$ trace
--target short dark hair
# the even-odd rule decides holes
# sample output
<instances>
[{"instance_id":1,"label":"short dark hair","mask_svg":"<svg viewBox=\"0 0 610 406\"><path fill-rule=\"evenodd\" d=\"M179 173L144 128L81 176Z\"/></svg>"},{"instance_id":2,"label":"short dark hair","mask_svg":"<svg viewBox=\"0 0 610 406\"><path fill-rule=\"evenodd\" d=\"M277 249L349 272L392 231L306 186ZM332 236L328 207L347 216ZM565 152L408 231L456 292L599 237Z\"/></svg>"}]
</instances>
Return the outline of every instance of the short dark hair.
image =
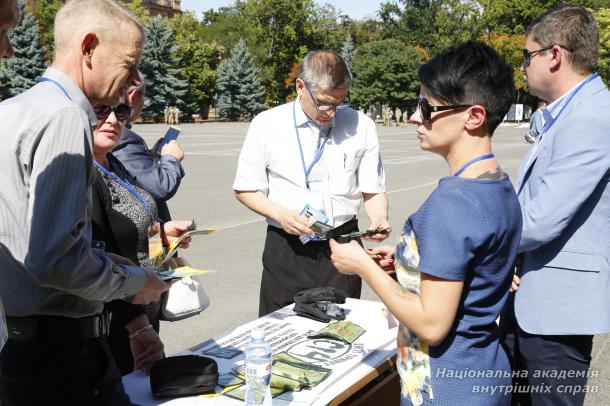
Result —
<instances>
[{"instance_id":1,"label":"short dark hair","mask_svg":"<svg viewBox=\"0 0 610 406\"><path fill-rule=\"evenodd\" d=\"M486 111L486 129L491 136L510 108L515 94L515 88L513 78L513 69L490 47L480 42L470 41L455 47L448 48L425 64L420 67L418 75L423 92L440 101L449 104L472 104L482 105Z\"/></svg>"},{"instance_id":2,"label":"short dark hair","mask_svg":"<svg viewBox=\"0 0 610 406\"><path fill-rule=\"evenodd\" d=\"M554 8L535 18L526 31L526 36L530 36L544 48L558 45L567 50L567 59L573 68L580 74L586 74L594 72L597 68L600 45L598 26L592 14L582 7L570 6L564 6Z\"/></svg>"}]
</instances>

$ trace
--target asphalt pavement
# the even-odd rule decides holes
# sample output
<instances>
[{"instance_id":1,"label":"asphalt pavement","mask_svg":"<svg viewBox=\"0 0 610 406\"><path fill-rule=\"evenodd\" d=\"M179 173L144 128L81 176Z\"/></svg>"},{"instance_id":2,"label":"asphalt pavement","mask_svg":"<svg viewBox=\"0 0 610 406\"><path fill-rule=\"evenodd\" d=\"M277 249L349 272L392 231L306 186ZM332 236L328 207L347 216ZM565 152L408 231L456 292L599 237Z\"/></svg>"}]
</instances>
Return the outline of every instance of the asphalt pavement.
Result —
<instances>
[{"instance_id":1,"label":"asphalt pavement","mask_svg":"<svg viewBox=\"0 0 610 406\"><path fill-rule=\"evenodd\" d=\"M211 302L207 310L197 316L182 321L161 323L161 334L168 356L257 318L260 281L262 271L261 256L264 243L266 224L263 218L249 210L235 199L232 188L239 155L248 127L248 123L212 123L178 125L182 130L179 141L185 152L183 164L186 173L178 193L168 202L173 219L195 219L199 228L220 227L221 231L212 235L194 237L190 249L180 252L193 266L217 271L202 277ZM448 167L442 157L420 150L414 127L377 126L381 151L386 173L386 188L390 206L390 221L393 231L387 242L394 244L406 218L417 209L435 187L440 178L449 175ZM528 125L502 124L493 136L493 150L503 169L514 181L520 162L530 146L521 141ZM610 377L608 362L610 347L608 335L596 339L593 368L599 369L598 383L602 392L589 400L588 405L610 405L606 395ZM168 126L159 124L143 124L133 127L151 145L164 134ZM364 283L362 299L379 300ZM366 217L362 214L360 228L367 227Z\"/></svg>"}]
</instances>

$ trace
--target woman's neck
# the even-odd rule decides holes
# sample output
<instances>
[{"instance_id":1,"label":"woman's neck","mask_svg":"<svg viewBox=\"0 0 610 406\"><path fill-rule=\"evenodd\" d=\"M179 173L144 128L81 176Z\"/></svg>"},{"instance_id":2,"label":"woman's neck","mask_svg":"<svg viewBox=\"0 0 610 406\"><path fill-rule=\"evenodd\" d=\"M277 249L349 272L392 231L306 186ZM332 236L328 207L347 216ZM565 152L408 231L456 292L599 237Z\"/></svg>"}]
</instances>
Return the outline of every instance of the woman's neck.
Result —
<instances>
[{"instance_id":1,"label":"woman's neck","mask_svg":"<svg viewBox=\"0 0 610 406\"><path fill-rule=\"evenodd\" d=\"M459 171L461 168L471 160L478 157L492 153L491 146L490 137L486 136L482 137L474 136L470 136L462 142L453 146L448 152L445 157L449 166L450 174L452 175ZM462 176L469 177L476 177L481 173L485 172L490 169L496 169L497 163L492 159L479 161L465 169Z\"/></svg>"},{"instance_id":2,"label":"woman's neck","mask_svg":"<svg viewBox=\"0 0 610 406\"><path fill-rule=\"evenodd\" d=\"M109 169L109 165L107 157L107 151L100 151L98 152L94 150L94 160L100 164L102 166L107 169Z\"/></svg>"}]
</instances>

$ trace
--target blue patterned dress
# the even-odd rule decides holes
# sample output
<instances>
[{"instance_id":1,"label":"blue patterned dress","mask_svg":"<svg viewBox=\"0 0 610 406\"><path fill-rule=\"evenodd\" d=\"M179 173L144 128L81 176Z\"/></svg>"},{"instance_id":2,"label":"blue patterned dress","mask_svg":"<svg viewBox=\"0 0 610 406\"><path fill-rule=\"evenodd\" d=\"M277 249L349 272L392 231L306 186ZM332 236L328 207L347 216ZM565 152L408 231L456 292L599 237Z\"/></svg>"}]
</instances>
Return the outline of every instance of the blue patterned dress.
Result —
<instances>
[{"instance_id":1,"label":"blue patterned dress","mask_svg":"<svg viewBox=\"0 0 610 406\"><path fill-rule=\"evenodd\" d=\"M438 187L415 213L408 219L398 240L395 253L397 277L402 288L419 294L421 272L440 278L465 282L454 325L445 339L439 346L428 346L401 323L398 334L398 369L402 382L401 405L509 405L510 396L503 387L511 384L511 371L507 356L499 342L496 321L507 299L512 277L512 268L520 238L522 221L520 208L512 184L507 177L497 180L448 177L440 180Z\"/></svg>"}]
</instances>

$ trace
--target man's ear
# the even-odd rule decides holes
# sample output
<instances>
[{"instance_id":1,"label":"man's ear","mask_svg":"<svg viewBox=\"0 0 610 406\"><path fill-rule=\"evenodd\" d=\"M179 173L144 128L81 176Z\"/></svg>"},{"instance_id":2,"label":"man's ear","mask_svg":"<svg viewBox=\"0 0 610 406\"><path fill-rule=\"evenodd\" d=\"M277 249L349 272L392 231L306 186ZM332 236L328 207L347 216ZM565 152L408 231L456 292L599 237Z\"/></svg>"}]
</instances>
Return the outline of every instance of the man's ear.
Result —
<instances>
[{"instance_id":1,"label":"man's ear","mask_svg":"<svg viewBox=\"0 0 610 406\"><path fill-rule=\"evenodd\" d=\"M81 44L81 51L84 59L88 67L91 67L91 61L93 54L99 43L98 36L94 33L87 33L84 37Z\"/></svg>"},{"instance_id":2,"label":"man's ear","mask_svg":"<svg viewBox=\"0 0 610 406\"><path fill-rule=\"evenodd\" d=\"M470 107L469 106L468 111L469 115L465 123L465 128L470 131L475 131L479 129L485 125L486 119L486 111L484 107L480 105L474 105Z\"/></svg>"},{"instance_id":3,"label":"man's ear","mask_svg":"<svg viewBox=\"0 0 610 406\"><path fill-rule=\"evenodd\" d=\"M305 84L303 80L299 78L297 78L295 83L295 87L297 92L297 95L301 96L304 88Z\"/></svg>"},{"instance_id":4,"label":"man's ear","mask_svg":"<svg viewBox=\"0 0 610 406\"><path fill-rule=\"evenodd\" d=\"M556 71L561 66L563 55L564 57L564 52L560 47L556 45L548 51L552 53L552 59L551 59L549 67L550 67L551 71Z\"/></svg>"}]
</instances>

